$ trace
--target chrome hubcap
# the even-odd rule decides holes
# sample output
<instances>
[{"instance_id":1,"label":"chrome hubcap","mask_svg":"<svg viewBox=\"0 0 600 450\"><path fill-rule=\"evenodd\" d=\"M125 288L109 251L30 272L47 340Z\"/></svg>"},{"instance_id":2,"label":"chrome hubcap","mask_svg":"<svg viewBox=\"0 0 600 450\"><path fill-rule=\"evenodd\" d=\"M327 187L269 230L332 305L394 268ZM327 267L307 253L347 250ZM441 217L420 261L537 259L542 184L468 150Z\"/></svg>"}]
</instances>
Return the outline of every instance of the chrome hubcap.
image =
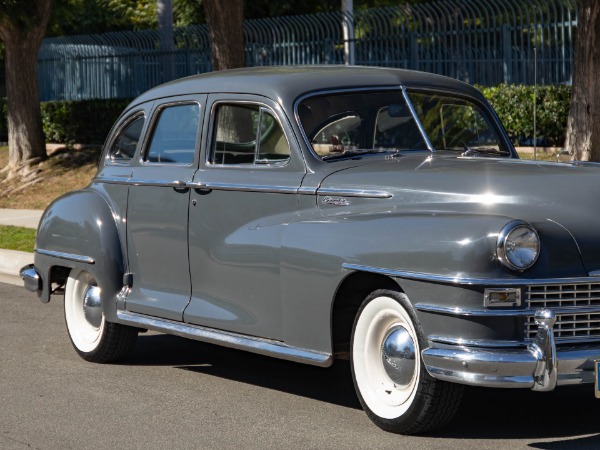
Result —
<instances>
[{"instance_id":1,"label":"chrome hubcap","mask_svg":"<svg viewBox=\"0 0 600 450\"><path fill-rule=\"evenodd\" d=\"M83 302L83 308L84 316L87 322L91 325L96 328L100 328L102 321L102 313L100 293L100 288L96 286L89 286L85 292Z\"/></svg>"},{"instance_id":2,"label":"chrome hubcap","mask_svg":"<svg viewBox=\"0 0 600 450\"><path fill-rule=\"evenodd\" d=\"M397 325L387 335L383 341L381 353L384 370L392 381L399 387L407 387L411 382L415 374L416 369L415 346L414 342L410 334L403 326Z\"/></svg>"}]
</instances>

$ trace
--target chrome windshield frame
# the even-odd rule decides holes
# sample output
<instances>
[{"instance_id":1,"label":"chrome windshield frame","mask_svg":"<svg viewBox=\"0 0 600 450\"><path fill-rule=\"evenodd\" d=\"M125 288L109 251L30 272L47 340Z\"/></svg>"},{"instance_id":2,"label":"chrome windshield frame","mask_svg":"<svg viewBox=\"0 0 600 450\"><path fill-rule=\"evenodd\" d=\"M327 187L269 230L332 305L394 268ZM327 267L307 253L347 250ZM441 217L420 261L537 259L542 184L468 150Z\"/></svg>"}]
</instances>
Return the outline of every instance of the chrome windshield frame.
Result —
<instances>
[{"instance_id":1,"label":"chrome windshield frame","mask_svg":"<svg viewBox=\"0 0 600 450\"><path fill-rule=\"evenodd\" d=\"M409 97L405 85L400 85L401 91L407 105L423 138L428 148L431 153L437 153L433 146L430 140L425 131L424 127L421 122L411 101Z\"/></svg>"}]
</instances>

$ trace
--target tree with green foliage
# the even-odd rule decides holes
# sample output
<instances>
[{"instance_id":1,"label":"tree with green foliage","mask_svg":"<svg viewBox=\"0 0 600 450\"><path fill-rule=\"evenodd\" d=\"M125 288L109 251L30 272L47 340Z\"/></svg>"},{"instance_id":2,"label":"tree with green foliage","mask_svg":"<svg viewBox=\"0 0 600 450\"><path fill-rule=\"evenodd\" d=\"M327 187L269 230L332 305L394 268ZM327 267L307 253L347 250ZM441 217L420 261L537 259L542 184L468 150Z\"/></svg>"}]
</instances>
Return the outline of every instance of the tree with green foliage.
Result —
<instances>
[{"instance_id":1,"label":"tree with green foliage","mask_svg":"<svg viewBox=\"0 0 600 450\"><path fill-rule=\"evenodd\" d=\"M567 130L566 148L573 160L592 161L600 161L600 91L598 87L598 75L600 71L600 2L596 0L577 0L578 16L578 23L575 41L575 50L573 68L573 81L569 116Z\"/></svg>"},{"instance_id":2,"label":"tree with green foliage","mask_svg":"<svg viewBox=\"0 0 600 450\"><path fill-rule=\"evenodd\" d=\"M9 172L8 179L20 174L26 174L29 166L47 156L41 118L39 99L37 71L37 54L49 20L52 7L52 0L0 0L0 38L5 46L5 64L8 110L9 163L5 169Z\"/></svg>"}]
</instances>

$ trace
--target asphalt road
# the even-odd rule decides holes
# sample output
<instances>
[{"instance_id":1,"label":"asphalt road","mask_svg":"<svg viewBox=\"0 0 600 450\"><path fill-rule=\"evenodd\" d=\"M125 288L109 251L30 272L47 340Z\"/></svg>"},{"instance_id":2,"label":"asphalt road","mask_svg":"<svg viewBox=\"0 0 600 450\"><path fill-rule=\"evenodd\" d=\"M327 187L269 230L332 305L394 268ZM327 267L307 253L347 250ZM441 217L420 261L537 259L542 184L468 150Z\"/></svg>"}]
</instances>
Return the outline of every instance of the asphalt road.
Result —
<instances>
[{"instance_id":1,"label":"asphalt road","mask_svg":"<svg viewBox=\"0 0 600 450\"><path fill-rule=\"evenodd\" d=\"M46 306L19 286L0 283L0 449L139 448L207 448L213 449L264 448L348 448L481 449L530 448L547 449L600 448L600 400L594 399L591 386L565 388L549 394L468 388L460 413L449 427L435 436L409 437L385 433L371 424L360 408L354 393L347 363L342 362L327 370L286 362L169 336L150 333L141 335L131 358L123 365L96 365L80 359L72 348L65 330L61 297L56 297Z\"/></svg>"}]
</instances>

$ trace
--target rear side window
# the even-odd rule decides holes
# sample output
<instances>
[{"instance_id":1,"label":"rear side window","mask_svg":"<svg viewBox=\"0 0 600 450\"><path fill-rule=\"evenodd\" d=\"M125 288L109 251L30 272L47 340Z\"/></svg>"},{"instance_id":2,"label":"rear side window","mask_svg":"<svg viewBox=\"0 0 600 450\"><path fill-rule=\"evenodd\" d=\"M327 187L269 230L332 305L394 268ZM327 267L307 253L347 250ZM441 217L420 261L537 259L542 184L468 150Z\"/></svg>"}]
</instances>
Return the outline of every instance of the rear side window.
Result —
<instances>
[{"instance_id":1,"label":"rear side window","mask_svg":"<svg viewBox=\"0 0 600 450\"><path fill-rule=\"evenodd\" d=\"M140 139L146 117L139 115L127 123L121 130L111 146L109 153L109 157L112 161L123 162L129 162L133 157Z\"/></svg>"},{"instance_id":2,"label":"rear side window","mask_svg":"<svg viewBox=\"0 0 600 450\"><path fill-rule=\"evenodd\" d=\"M273 113L267 108L257 105L220 105L216 112L212 149L209 163L214 164L234 165L247 164L274 164L288 161L290 157L290 148L284 132Z\"/></svg>"},{"instance_id":3,"label":"rear side window","mask_svg":"<svg viewBox=\"0 0 600 450\"><path fill-rule=\"evenodd\" d=\"M165 107L161 109L153 131L149 146L144 160L148 162L155 163L191 164L194 159L200 116L200 108L198 104L194 103L175 105Z\"/></svg>"}]
</instances>

